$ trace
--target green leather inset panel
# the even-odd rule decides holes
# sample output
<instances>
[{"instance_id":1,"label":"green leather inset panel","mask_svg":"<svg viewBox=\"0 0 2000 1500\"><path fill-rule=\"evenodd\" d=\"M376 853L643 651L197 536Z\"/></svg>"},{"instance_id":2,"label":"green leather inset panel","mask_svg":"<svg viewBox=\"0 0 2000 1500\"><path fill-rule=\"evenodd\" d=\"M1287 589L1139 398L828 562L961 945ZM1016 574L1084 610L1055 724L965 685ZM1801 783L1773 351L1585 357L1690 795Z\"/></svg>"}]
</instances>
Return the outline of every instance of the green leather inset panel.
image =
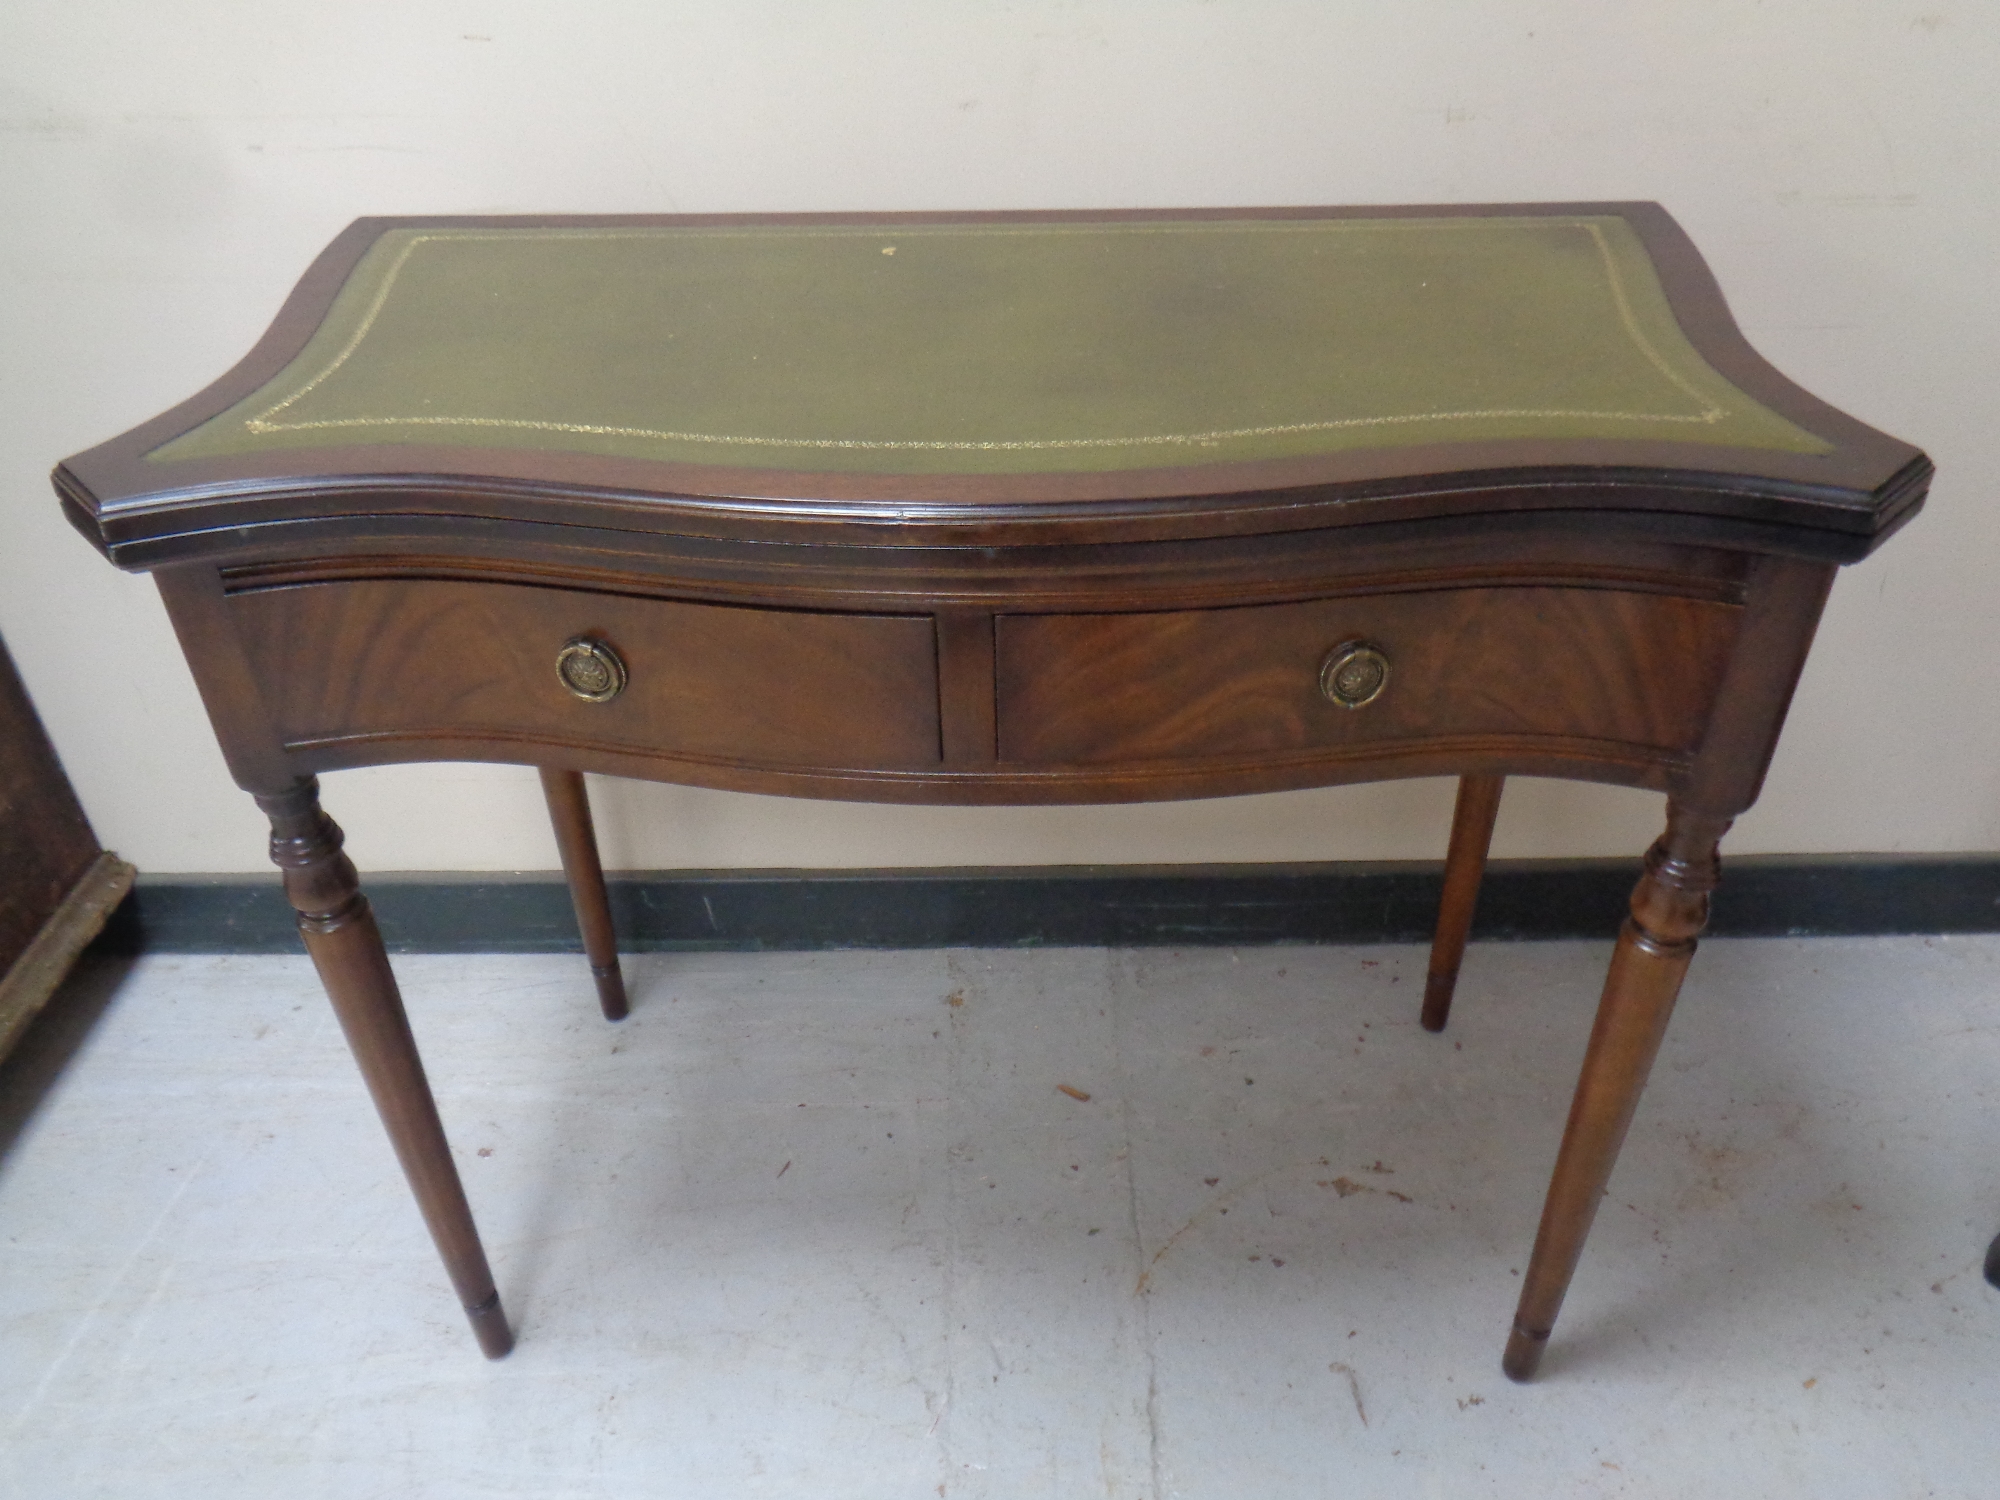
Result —
<instances>
[{"instance_id":1,"label":"green leather inset panel","mask_svg":"<svg viewBox=\"0 0 2000 1500\"><path fill-rule=\"evenodd\" d=\"M1755 402L1710 368L1681 335L1643 245L1621 217L1515 217L1077 224L409 229L386 232L361 261L302 354L254 396L149 455L157 461L330 445L417 443L538 448L745 467L914 473L1110 470L1493 438L1647 438L1819 454L1831 446Z\"/></svg>"}]
</instances>

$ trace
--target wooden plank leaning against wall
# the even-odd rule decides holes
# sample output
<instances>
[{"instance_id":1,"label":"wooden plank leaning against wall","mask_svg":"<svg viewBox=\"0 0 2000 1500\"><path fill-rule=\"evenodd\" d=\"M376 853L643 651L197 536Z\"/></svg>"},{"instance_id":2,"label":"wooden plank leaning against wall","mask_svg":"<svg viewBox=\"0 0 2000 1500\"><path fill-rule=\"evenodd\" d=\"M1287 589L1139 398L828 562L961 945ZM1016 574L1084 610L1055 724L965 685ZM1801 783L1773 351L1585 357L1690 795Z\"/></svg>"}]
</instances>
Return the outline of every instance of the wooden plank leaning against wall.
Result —
<instances>
[{"instance_id":1,"label":"wooden plank leaning against wall","mask_svg":"<svg viewBox=\"0 0 2000 1500\"><path fill-rule=\"evenodd\" d=\"M0 643L0 974L0 1058L8 1053L47 1004L84 947L95 937L134 881L134 868L100 847L6 651Z\"/></svg>"}]
</instances>

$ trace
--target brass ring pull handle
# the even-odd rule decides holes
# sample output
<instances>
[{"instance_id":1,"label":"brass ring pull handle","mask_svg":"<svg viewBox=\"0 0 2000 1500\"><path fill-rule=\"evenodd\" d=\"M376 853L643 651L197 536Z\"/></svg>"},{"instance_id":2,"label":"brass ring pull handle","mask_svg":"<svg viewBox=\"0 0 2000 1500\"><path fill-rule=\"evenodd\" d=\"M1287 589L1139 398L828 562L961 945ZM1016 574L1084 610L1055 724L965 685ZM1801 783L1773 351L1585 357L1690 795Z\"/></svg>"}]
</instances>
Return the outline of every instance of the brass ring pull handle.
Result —
<instances>
[{"instance_id":1,"label":"brass ring pull handle","mask_svg":"<svg viewBox=\"0 0 2000 1500\"><path fill-rule=\"evenodd\" d=\"M1358 709L1375 700L1385 688L1390 674L1390 664L1387 656L1379 647L1355 639L1336 647L1326 658L1320 672L1320 689L1328 700L1343 708Z\"/></svg>"},{"instance_id":2,"label":"brass ring pull handle","mask_svg":"<svg viewBox=\"0 0 2000 1500\"><path fill-rule=\"evenodd\" d=\"M614 650L604 642L581 636L566 642L559 651L555 663L556 673L564 688L579 699L593 703L609 702L623 690L627 682L627 668Z\"/></svg>"}]
</instances>

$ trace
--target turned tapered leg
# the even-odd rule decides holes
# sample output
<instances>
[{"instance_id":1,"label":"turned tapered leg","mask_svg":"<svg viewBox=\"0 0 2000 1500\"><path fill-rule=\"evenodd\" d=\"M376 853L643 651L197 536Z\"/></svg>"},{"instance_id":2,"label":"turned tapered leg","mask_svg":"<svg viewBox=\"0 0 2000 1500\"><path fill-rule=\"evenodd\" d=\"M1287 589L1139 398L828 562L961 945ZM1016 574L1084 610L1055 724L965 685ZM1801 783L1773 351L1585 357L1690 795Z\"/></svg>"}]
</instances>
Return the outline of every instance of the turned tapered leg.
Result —
<instances>
[{"instance_id":1,"label":"turned tapered leg","mask_svg":"<svg viewBox=\"0 0 2000 1500\"><path fill-rule=\"evenodd\" d=\"M271 857L283 870L286 893L296 912L301 933L483 1352L490 1358L502 1357L512 1348L512 1337L442 1127L377 926L351 863L342 852L342 832L319 807L316 780L308 778L284 793L256 798L272 823Z\"/></svg>"},{"instance_id":2,"label":"turned tapered leg","mask_svg":"<svg viewBox=\"0 0 2000 1500\"><path fill-rule=\"evenodd\" d=\"M1440 1032L1445 1028L1477 901L1505 779L1494 775L1468 775L1461 779L1448 848L1441 904L1430 958L1420 1023L1427 1031Z\"/></svg>"},{"instance_id":3,"label":"turned tapered leg","mask_svg":"<svg viewBox=\"0 0 2000 1500\"><path fill-rule=\"evenodd\" d=\"M629 1010L612 919L584 781L580 772L541 767L540 776L582 936L604 1016L613 1022L627 1017Z\"/></svg>"},{"instance_id":4,"label":"turned tapered leg","mask_svg":"<svg viewBox=\"0 0 2000 1500\"><path fill-rule=\"evenodd\" d=\"M1708 913L1709 895L1718 880L1717 846L1730 821L1670 806L1667 830L1649 851L1610 965L1503 1362L1505 1373L1516 1381L1530 1379L1537 1368L1637 1104Z\"/></svg>"}]
</instances>

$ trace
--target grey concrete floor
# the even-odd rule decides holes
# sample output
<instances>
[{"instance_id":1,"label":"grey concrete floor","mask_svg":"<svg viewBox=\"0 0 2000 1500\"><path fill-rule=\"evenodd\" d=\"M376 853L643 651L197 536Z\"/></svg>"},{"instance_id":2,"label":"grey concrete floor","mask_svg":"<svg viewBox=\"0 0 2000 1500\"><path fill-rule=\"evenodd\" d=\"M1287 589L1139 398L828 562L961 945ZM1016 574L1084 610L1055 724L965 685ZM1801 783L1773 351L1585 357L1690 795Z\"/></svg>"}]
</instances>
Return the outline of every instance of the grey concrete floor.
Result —
<instances>
[{"instance_id":1,"label":"grey concrete floor","mask_svg":"<svg viewBox=\"0 0 2000 1500\"><path fill-rule=\"evenodd\" d=\"M580 958L427 957L398 960L414 1021L521 1344L503 1363L477 1357L308 965L300 958L162 957L91 973L0 1078L0 1495L27 1497L890 1497L1989 1496L2000 1494L2000 1296L1979 1275L2000 1208L2000 938L1713 941L1702 950L1538 1383L1509 1385L1497 1364L1608 945L1475 946L1448 1034L1416 1027L1424 954L1413 947L658 955L629 960L636 1010L615 1028L597 1018Z\"/></svg>"}]
</instances>

